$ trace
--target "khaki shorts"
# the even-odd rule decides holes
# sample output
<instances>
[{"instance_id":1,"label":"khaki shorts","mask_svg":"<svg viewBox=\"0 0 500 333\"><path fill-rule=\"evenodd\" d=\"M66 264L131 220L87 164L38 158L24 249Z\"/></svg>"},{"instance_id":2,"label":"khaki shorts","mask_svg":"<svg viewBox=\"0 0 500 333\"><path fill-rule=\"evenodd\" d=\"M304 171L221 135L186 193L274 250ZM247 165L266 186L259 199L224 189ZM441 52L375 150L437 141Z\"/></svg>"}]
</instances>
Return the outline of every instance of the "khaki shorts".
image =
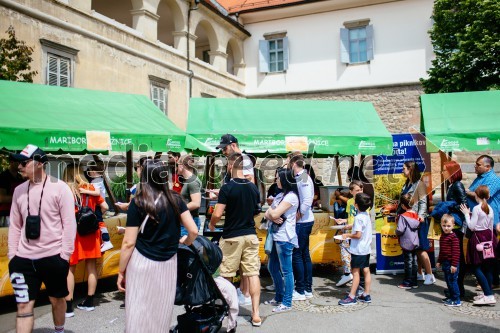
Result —
<instances>
[{"instance_id":1,"label":"khaki shorts","mask_svg":"<svg viewBox=\"0 0 500 333\"><path fill-rule=\"evenodd\" d=\"M260 260L258 252L259 248L259 241L257 235L247 235L227 239L221 238L219 245L223 254L223 259L220 268L220 275L223 277L234 277L241 265L241 274L244 276L258 276L260 269Z\"/></svg>"}]
</instances>

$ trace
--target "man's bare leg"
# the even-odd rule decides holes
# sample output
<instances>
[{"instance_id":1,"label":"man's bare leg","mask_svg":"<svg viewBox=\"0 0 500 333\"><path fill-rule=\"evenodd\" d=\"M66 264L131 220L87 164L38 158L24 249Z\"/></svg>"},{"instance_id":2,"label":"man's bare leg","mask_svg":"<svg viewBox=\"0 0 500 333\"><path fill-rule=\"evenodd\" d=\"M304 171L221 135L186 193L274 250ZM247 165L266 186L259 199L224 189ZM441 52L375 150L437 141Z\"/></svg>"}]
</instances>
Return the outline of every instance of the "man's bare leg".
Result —
<instances>
[{"instance_id":1,"label":"man's bare leg","mask_svg":"<svg viewBox=\"0 0 500 333\"><path fill-rule=\"evenodd\" d=\"M17 303L16 331L18 333L29 333L33 331L34 321L34 307L35 299L26 303ZM63 315L64 317L64 312Z\"/></svg>"}]
</instances>

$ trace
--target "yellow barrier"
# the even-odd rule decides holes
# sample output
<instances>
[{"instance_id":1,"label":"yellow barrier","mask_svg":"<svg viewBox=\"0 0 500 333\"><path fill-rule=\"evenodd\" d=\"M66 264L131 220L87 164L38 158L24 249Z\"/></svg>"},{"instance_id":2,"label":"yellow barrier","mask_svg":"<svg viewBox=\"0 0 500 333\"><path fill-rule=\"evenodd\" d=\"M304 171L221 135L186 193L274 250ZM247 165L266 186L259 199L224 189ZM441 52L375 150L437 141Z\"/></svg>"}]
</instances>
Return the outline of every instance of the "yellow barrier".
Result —
<instances>
[{"instance_id":1,"label":"yellow barrier","mask_svg":"<svg viewBox=\"0 0 500 333\"><path fill-rule=\"evenodd\" d=\"M329 213L314 213L315 221L310 238L310 250L313 264L328 264L341 265L340 256L340 250L338 244L334 243L333 238L335 231L329 227L336 224L329 217ZM97 260L98 274L100 278L113 276L118 274L118 269L120 252L123 236L117 233L117 226L126 226L126 213L105 220L114 248L106 252L101 259ZM7 257L8 247L7 236L8 238L8 228L0 228L0 297L14 294L9 280L8 263L9 261ZM259 254L262 263L267 262L267 257L264 251L264 247L267 231L259 229L261 220L264 215L263 213L255 218L257 232L260 242ZM77 265L75 276L75 283L85 282L86 278L84 261Z\"/></svg>"}]
</instances>

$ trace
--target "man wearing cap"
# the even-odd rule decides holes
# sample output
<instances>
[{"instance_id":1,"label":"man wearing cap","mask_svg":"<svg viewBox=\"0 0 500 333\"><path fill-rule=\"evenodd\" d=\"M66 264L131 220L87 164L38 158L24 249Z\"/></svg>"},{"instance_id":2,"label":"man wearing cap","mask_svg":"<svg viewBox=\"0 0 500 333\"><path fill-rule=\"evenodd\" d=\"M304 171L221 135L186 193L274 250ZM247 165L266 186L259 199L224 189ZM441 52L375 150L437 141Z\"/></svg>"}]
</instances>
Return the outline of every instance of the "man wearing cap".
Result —
<instances>
[{"instance_id":1,"label":"man wearing cap","mask_svg":"<svg viewBox=\"0 0 500 333\"><path fill-rule=\"evenodd\" d=\"M240 269L241 276L247 280L252 307L252 326L260 326L262 321L259 314L260 292L260 284L259 273L260 269L259 246L259 241L256 234L254 218L259 201L259 192L256 186L243 176L243 157L241 153L232 153L228 158L228 172L232 176L230 180L222 186L219 193L218 202L211 218L209 226L210 230L214 231L216 225L220 220L225 210L225 222L222 237L219 245L223 254L223 258L220 268L220 275L230 281L236 276L236 272Z\"/></svg>"},{"instance_id":2,"label":"man wearing cap","mask_svg":"<svg viewBox=\"0 0 500 333\"><path fill-rule=\"evenodd\" d=\"M243 174L245 178L254 183L254 175L253 168L254 166L250 158L245 153L244 155L239 147L237 138L230 134L226 134L221 137L220 142L216 149L220 149L225 156L227 157L235 153L240 153L243 157ZM231 173L228 171L225 176L224 183L227 183L231 178Z\"/></svg>"},{"instance_id":3,"label":"man wearing cap","mask_svg":"<svg viewBox=\"0 0 500 333\"><path fill-rule=\"evenodd\" d=\"M56 178L48 176L45 171L45 163L48 159L44 151L33 145L28 145L21 153L11 155L12 159L19 162L19 171L27 180L15 189L12 199L8 240L9 273L17 304L17 313L16 324L17 332L29 332L33 330L34 319L33 314L34 304L43 281L51 303L55 332L59 333L64 331L66 304L64 297L68 294L67 284L66 280L69 268L69 259L74 249L74 242L76 233L75 206L73 195L68 185Z\"/></svg>"}]
</instances>

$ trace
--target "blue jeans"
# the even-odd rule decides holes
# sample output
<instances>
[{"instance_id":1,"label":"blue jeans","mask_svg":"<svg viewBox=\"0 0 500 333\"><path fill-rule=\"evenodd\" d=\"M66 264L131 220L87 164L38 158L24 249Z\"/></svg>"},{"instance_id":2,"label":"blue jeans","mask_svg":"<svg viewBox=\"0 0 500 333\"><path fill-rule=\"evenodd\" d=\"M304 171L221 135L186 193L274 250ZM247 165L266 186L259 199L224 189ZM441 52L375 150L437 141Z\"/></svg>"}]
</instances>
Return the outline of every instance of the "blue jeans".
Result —
<instances>
[{"instance_id":1,"label":"blue jeans","mask_svg":"<svg viewBox=\"0 0 500 333\"><path fill-rule=\"evenodd\" d=\"M474 273L483 291L485 296L489 296L493 295L492 288L493 275L492 270L492 264L494 264L494 260L487 260L480 265L473 265Z\"/></svg>"},{"instance_id":2,"label":"blue jeans","mask_svg":"<svg viewBox=\"0 0 500 333\"><path fill-rule=\"evenodd\" d=\"M458 277L460 268L458 265L457 270L455 273L451 273L451 263L448 259L442 263L442 269L444 273L445 280L450 294L449 298L453 301L457 302L460 301L460 290L458 284Z\"/></svg>"},{"instance_id":3,"label":"blue jeans","mask_svg":"<svg viewBox=\"0 0 500 333\"><path fill-rule=\"evenodd\" d=\"M293 269L296 283L295 284L295 288L298 293L303 294L305 291L312 292L312 263L309 248L309 237L311 233L314 222L296 223L296 232L298 239L299 248L294 248L293 253Z\"/></svg>"},{"instance_id":4,"label":"blue jeans","mask_svg":"<svg viewBox=\"0 0 500 333\"><path fill-rule=\"evenodd\" d=\"M284 305L290 307L292 306L292 298L294 286L294 278L292 266L292 254L294 247L293 243L279 241L275 241L269 258L269 262L268 266L275 285L275 292L276 290L275 300L282 303Z\"/></svg>"},{"instance_id":5,"label":"blue jeans","mask_svg":"<svg viewBox=\"0 0 500 333\"><path fill-rule=\"evenodd\" d=\"M188 235L187 229L181 224L181 232L180 237L182 237L186 235ZM195 223L197 226L198 232L200 229L200 218L198 217L193 217L193 219Z\"/></svg>"}]
</instances>

